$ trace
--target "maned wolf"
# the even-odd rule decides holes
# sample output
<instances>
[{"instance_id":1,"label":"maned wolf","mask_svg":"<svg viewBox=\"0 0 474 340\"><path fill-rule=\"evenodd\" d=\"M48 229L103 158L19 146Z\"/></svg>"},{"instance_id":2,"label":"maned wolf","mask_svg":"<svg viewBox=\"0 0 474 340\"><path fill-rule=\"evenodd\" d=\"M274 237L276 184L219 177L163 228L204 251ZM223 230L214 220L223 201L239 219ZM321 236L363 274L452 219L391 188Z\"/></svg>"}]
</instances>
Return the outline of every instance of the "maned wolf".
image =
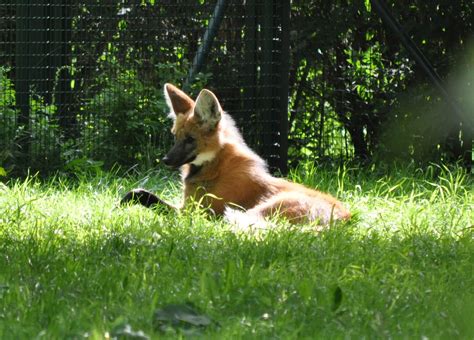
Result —
<instances>
[{"instance_id":1,"label":"maned wolf","mask_svg":"<svg viewBox=\"0 0 474 340\"><path fill-rule=\"evenodd\" d=\"M181 207L174 207L144 189L135 189L125 195L121 203L132 201L148 206L159 204L172 209L179 209L193 201L211 209L216 215L223 215L231 221L252 224L272 216L282 216L292 223L314 222L324 226L333 220L348 220L351 215L337 199L327 194L270 175L265 162L246 145L232 118L223 111L217 98L211 91L204 89L200 92L195 102L181 90L170 84L165 84L164 92L170 111L169 116L175 121L171 131L175 138L175 144L162 160L168 166L175 168L180 167L184 184L184 202Z\"/></svg>"}]
</instances>

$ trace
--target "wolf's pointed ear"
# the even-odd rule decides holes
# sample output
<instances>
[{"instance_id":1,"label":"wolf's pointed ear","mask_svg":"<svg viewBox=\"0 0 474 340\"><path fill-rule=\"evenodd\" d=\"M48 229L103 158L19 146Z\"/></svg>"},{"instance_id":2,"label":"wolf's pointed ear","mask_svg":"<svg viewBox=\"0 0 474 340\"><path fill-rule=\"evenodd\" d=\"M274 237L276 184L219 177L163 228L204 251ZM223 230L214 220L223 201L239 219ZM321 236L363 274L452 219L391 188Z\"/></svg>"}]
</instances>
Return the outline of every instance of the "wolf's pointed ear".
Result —
<instances>
[{"instance_id":1,"label":"wolf's pointed ear","mask_svg":"<svg viewBox=\"0 0 474 340\"><path fill-rule=\"evenodd\" d=\"M172 84L166 83L164 87L164 93L166 101L171 111L169 116L175 119L177 114L185 114L193 108L194 102L191 98L182 91Z\"/></svg>"},{"instance_id":2,"label":"wolf's pointed ear","mask_svg":"<svg viewBox=\"0 0 474 340\"><path fill-rule=\"evenodd\" d=\"M217 125L221 119L222 113L222 109L218 100L216 96L209 90L203 89L199 94L196 100L196 104L194 108L194 114L203 128L212 131Z\"/></svg>"}]
</instances>

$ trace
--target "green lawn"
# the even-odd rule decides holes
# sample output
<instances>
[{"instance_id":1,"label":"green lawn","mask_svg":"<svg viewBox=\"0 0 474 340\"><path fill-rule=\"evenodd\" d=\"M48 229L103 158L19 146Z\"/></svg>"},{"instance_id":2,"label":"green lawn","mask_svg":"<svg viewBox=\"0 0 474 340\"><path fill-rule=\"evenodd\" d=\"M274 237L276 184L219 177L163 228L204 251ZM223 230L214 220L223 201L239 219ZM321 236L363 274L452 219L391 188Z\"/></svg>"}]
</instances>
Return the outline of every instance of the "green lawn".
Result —
<instances>
[{"instance_id":1,"label":"green lawn","mask_svg":"<svg viewBox=\"0 0 474 340\"><path fill-rule=\"evenodd\" d=\"M235 234L223 220L205 218L204 212L166 214L136 206L121 208L116 205L120 195L135 186L143 186L174 202L180 201L180 187L175 176L162 172L145 174L126 179L106 174L74 180L59 176L46 181L31 179L0 184L0 339L7 339L108 337L154 338L192 333L209 338L364 338L474 338L474 181L460 170L433 166L424 172L413 169L368 170L348 169L338 172L308 168L293 172L292 178L338 195L356 215L352 222L316 234L308 230L281 225L267 232ZM199 317L213 319L210 326L201 328L171 327L163 334L158 328L155 311L168 305L192 303Z\"/></svg>"}]
</instances>

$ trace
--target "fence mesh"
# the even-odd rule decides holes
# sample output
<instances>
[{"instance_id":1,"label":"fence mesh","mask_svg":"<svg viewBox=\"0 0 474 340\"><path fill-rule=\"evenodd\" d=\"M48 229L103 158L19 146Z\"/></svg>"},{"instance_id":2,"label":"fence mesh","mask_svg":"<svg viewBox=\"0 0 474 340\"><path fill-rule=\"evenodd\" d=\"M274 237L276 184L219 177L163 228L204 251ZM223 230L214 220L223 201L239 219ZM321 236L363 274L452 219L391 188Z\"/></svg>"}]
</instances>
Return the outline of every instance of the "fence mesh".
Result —
<instances>
[{"instance_id":1,"label":"fence mesh","mask_svg":"<svg viewBox=\"0 0 474 340\"><path fill-rule=\"evenodd\" d=\"M266 159L272 168L286 171L287 164L296 167L303 159L311 161L389 158L397 157L414 160L448 161L461 157L472 159L472 95L472 61L467 53L459 59L460 51L467 51L468 39L472 32L473 15L468 1L450 2L438 1L436 7L425 1L414 1L411 6L401 6L395 1L388 1L393 16L404 24L407 36L422 48L438 72L446 79L456 68L468 76L458 77L457 86L464 89L453 97L464 105L464 118L454 116L397 37L371 8L372 1L335 3L322 1L219 0L215 1L119 0L74 2L65 0L7 0L0 3L0 167L20 173L30 169L47 172L57 169L76 169L100 165L107 167L117 164L127 167L137 164L153 167L171 143L166 105L162 92L164 83L171 82L183 88L194 98L204 86L214 91L224 107L236 120L248 143Z\"/></svg>"},{"instance_id":2,"label":"fence mesh","mask_svg":"<svg viewBox=\"0 0 474 340\"><path fill-rule=\"evenodd\" d=\"M256 148L276 167L287 152L280 150L280 119L286 119L286 110L281 111L280 73L285 71L281 61L282 27L282 6L275 2L254 1L250 6L242 2L216 1L87 1L78 3L67 1L25 0L0 4L1 27L0 57L1 63L1 121L2 165L48 170L64 165L78 166L89 160L100 160L109 165L116 163L128 166L141 161L151 166L170 143L169 122L166 117L167 110L162 93L164 83L169 82L182 86L194 97L203 86L212 89L222 102L224 108L234 116L252 146ZM205 34L219 9L225 16L214 28L215 36ZM198 49L205 43L211 47L209 51Z\"/></svg>"}]
</instances>

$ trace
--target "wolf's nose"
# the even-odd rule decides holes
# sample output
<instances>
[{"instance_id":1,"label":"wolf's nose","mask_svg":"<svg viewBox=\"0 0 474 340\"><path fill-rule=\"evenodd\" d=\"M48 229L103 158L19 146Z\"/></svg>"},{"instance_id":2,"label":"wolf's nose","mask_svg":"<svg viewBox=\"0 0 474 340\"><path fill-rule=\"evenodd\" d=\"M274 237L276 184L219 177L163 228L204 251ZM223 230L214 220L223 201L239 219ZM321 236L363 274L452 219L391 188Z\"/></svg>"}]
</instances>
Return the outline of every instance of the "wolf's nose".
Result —
<instances>
[{"instance_id":1,"label":"wolf's nose","mask_svg":"<svg viewBox=\"0 0 474 340\"><path fill-rule=\"evenodd\" d=\"M164 164L169 166L170 165L171 165L170 159L166 154L162 159L162 161Z\"/></svg>"}]
</instances>

